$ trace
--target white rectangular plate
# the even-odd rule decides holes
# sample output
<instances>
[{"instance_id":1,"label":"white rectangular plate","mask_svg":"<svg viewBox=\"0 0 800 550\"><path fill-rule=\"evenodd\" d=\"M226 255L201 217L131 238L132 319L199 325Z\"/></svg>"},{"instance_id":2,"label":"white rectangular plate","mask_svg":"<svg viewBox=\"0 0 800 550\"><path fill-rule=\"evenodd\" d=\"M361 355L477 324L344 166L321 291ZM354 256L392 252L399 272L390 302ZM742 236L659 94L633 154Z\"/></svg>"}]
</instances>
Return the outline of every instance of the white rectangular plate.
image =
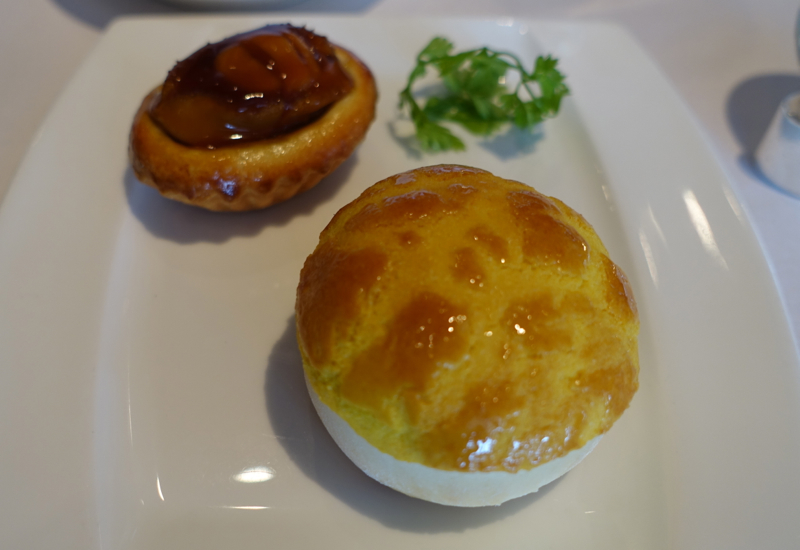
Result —
<instances>
[{"instance_id":1,"label":"white rectangular plate","mask_svg":"<svg viewBox=\"0 0 800 550\"><path fill-rule=\"evenodd\" d=\"M270 19L238 16L122 20L113 25L52 110L0 210L0 541L2 548L244 549L269 548L513 548L680 549L800 547L800 404L798 359L772 279L750 226L687 111L658 71L625 32L607 25L521 21L403 20L286 16L280 20L304 24L357 53L374 70L381 94L377 119L357 153L316 189L262 212L222 216L167 201L135 180L127 164L127 135L133 114L144 95L162 80L173 63L206 43L265 24ZM448 162L472 165L527 183L572 205L595 226L615 260L630 274L641 312L641 388L632 406L581 466L536 494L489 509L450 509L405 497L373 482L351 465L325 433L305 394L293 326L294 294L300 268L332 214L372 183L408 168ZM531 136L513 132L490 141L470 139L468 152L421 157L406 146L407 125L396 112L397 97L417 53L433 35L449 36L459 50L485 45L519 53L528 64L541 52L558 56L572 91L560 114Z\"/></svg>"}]
</instances>

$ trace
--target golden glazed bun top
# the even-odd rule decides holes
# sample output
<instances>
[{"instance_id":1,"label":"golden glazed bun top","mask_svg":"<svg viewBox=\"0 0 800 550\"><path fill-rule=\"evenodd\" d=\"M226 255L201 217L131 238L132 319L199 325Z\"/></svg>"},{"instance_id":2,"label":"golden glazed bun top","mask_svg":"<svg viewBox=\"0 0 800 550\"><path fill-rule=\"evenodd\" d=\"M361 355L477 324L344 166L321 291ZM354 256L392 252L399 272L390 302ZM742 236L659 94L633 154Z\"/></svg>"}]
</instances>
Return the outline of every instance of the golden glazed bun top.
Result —
<instances>
[{"instance_id":1,"label":"golden glazed bun top","mask_svg":"<svg viewBox=\"0 0 800 550\"><path fill-rule=\"evenodd\" d=\"M638 316L631 289L623 272L609 259L604 245L584 218L557 199L547 197L526 186L471 167L443 165L406 172L377 183L337 213L320 237L320 242L302 270L296 304L298 338L307 380L320 399L374 446L395 458L444 470L516 472L562 456L608 430L628 406L638 387Z\"/></svg>"}]
</instances>

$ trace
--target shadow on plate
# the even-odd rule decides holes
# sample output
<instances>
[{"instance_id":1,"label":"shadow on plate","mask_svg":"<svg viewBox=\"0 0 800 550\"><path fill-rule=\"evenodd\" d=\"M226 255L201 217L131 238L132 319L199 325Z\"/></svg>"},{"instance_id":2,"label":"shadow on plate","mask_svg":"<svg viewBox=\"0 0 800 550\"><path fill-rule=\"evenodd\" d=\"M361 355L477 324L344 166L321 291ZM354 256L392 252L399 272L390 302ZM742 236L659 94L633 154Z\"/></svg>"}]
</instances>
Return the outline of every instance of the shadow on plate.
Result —
<instances>
[{"instance_id":1,"label":"shadow on plate","mask_svg":"<svg viewBox=\"0 0 800 550\"><path fill-rule=\"evenodd\" d=\"M544 135L541 123L532 129L521 129L513 125L509 125L507 131L496 135L479 143L479 146L493 154L498 158L502 160L509 160L530 154L534 152L538 142L542 140Z\"/></svg>"},{"instance_id":2,"label":"shadow on plate","mask_svg":"<svg viewBox=\"0 0 800 550\"><path fill-rule=\"evenodd\" d=\"M182 8L167 1L145 0L53 0L61 9L82 22L99 29L103 29L115 18L125 16L155 16L173 14L200 13L201 9ZM271 7L267 5L261 6L255 5L238 8L222 8L201 11L215 13L237 11L258 14L278 14L282 12L302 13L306 12L321 13L363 13L378 0L302 0L296 3L288 2Z\"/></svg>"},{"instance_id":3,"label":"shadow on plate","mask_svg":"<svg viewBox=\"0 0 800 550\"><path fill-rule=\"evenodd\" d=\"M492 154L499 159L505 161L524 156L534 152L537 144L544 136L541 124L530 130L520 129L510 124L507 130L487 138L482 139L476 143L477 146ZM387 129L394 141L404 149L407 159L421 160L426 154L421 148L413 132L413 127L410 121L403 118L387 122ZM456 127L456 132L459 138L471 137L466 131L462 132L460 128Z\"/></svg>"},{"instance_id":4,"label":"shadow on plate","mask_svg":"<svg viewBox=\"0 0 800 550\"><path fill-rule=\"evenodd\" d=\"M412 498L381 485L364 474L347 458L332 439L319 419L308 395L303 376L301 359L295 335L295 321L293 315L288 321L285 331L273 348L269 357L264 387L267 410L273 431L291 458L306 475L350 507L390 528L421 533L461 532L500 520L519 512L551 490L558 481L543 488L537 493L513 500L496 507L474 508L462 508L443 506Z\"/></svg>"},{"instance_id":5,"label":"shadow on plate","mask_svg":"<svg viewBox=\"0 0 800 550\"><path fill-rule=\"evenodd\" d=\"M740 147L739 163L744 171L765 184L785 194L792 196L771 181L762 172L756 160L756 151L764 136L783 99L790 94L800 90L800 75L788 74L766 74L746 79L737 85L728 96L726 107L727 120L732 132Z\"/></svg>"},{"instance_id":6,"label":"shadow on plate","mask_svg":"<svg viewBox=\"0 0 800 550\"><path fill-rule=\"evenodd\" d=\"M207 242L222 243L236 237L258 235L264 228L284 226L297 216L309 216L317 206L332 199L350 176L357 160L357 152L316 186L286 201L261 210L246 212L213 212L164 198L154 189L139 182L130 167L124 173L124 182L127 199L133 215L155 236L179 243Z\"/></svg>"}]
</instances>

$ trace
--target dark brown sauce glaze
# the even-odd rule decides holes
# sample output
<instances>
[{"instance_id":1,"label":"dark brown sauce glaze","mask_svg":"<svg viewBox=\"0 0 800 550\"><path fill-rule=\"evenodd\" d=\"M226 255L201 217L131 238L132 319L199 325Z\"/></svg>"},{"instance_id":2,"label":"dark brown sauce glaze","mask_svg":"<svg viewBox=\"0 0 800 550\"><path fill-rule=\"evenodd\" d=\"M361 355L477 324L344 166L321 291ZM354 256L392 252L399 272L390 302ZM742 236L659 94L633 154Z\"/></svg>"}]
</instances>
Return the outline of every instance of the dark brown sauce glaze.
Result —
<instances>
[{"instance_id":1,"label":"dark brown sauce glaze","mask_svg":"<svg viewBox=\"0 0 800 550\"><path fill-rule=\"evenodd\" d=\"M305 29L285 25L271 25L208 45L176 64L169 74L159 95L150 109L151 117L174 139L184 145L214 147L267 138L282 134L312 121L353 88L352 81L339 64L332 46L326 39Z\"/></svg>"}]
</instances>

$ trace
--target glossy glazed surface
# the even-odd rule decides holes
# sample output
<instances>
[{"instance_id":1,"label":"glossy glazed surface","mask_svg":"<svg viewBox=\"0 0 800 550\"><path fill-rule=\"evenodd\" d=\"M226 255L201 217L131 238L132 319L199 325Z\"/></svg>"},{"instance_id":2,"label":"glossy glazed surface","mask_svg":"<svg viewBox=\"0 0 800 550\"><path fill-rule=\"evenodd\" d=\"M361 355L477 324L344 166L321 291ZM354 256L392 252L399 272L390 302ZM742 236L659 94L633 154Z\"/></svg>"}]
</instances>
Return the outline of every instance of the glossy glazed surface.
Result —
<instances>
[{"instance_id":1,"label":"glossy glazed surface","mask_svg":"<svg viewBox=\"0 0 800 550\"><path fill-rule=\"evenodd\" d=\"M165 197L215 211L244 211L264 208L286 200L314 186L348 159L363 140L375 116L377 93L374 77L368 67L353 54L341 48L334 47L337 59L353 83L353 89L323 111L319 117L289 132L264 139L215 148L188 147L174 140L152 118L148 109L153 100L160 96L160 86L145 97L134 117L130 132L129 155L133 170L140 182L153 186ZM222 124L224 132L232 131L226 117L226 107L219 120L211 116L211 121ZM197 114L188 111L190 125ZM252 116L257 120L262 111L257 110ZM250 120L247 110L241 115ZM279 111L283 104L278 102Z\"/></svg>"},{"instance_id":2,"label":"glossy glazed surface","mask_svg":"<svg viewBox=\"0 0 800 550\"><path fill-rule=\"evenodd\" d=\"M320 245L307 261L300 278L297 303L298 336L308 378L322 400L345 419L366 440L395 458L445 470L485 472L526 470L568 453L607 431L628 406L638 386L638 322L635 301L624 273L607 257L607 250L588 223L569 207L521 183L505 180L479 169L449 164L408 171L375 184L337 214L320 237Z\"/></svg>"},{"instance_id":3,"label":"glossy glazed surface","mask_svg":"<svg viewBox=\"0 0 800 550\"><path fill-rule=\"evenodd\" d=\"M340 65L333 48L327 39L304 28L284 24L270 25L205 46L173 67L160 91L150 106L150 115L175 141L192 146L215 147L269 138L289 131L312 121L323 113L326 108L346 95L353 87L353 82Z\"/></svg>"}]
</instances>

